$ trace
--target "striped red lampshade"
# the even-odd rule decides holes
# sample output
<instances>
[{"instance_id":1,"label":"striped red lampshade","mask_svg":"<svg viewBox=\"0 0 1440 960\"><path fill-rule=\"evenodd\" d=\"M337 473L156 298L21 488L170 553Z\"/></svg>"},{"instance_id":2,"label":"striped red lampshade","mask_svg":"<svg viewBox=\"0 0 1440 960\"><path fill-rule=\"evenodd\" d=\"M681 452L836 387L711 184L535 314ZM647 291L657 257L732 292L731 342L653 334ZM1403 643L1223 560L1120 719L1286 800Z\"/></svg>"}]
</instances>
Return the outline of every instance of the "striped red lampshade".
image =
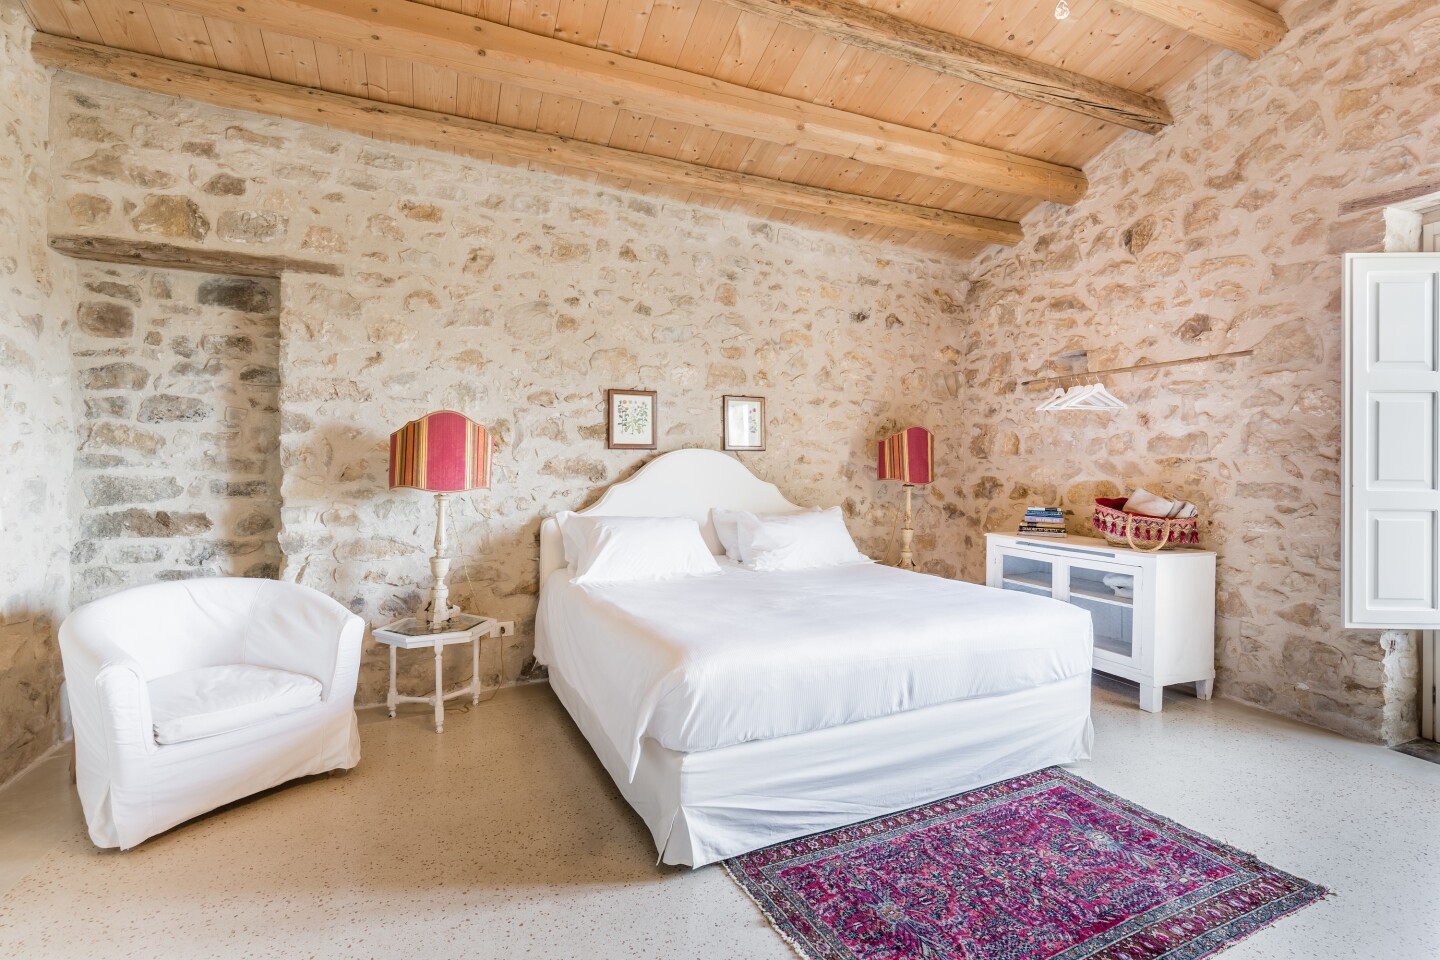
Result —
<instances>
[{"instance_id":1,"label":"striped red lampshade","mask_svg":"<svg viewBox=\"0 0 1440 960\"><path fill-rule=\"evenodd\" d=\"M915 425L878 442L878 480L897 480L908 485L927 484L933 482L933 436L929 430Z\"/></svg>"},{"instance_id":2,"label":"striped red lampshade","mask_svg":"<svg viewBox=\"0 0 1440 960\"><path fill-rule=\"evenodd\" d=\"M392 434L390 439L389 488L406 487L432 492L456 492L490 487L491 438L487 429L456 411L436 411L406 424Z\"/></svg>"}]
</instances>

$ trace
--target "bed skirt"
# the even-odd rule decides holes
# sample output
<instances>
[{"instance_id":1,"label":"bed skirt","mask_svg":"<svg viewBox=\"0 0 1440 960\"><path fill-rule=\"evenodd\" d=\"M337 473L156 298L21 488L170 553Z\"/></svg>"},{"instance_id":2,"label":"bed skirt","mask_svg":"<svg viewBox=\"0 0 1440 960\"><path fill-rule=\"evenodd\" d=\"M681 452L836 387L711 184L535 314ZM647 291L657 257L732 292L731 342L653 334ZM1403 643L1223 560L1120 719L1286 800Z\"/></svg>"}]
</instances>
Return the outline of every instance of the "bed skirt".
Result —
<instances>
[{"instance_id":1,"label":"bed skirt","mask_svg":"<svg viewBox=\"0 0 1440 960\"><path fill-rule=\"evenodd\" d=\"M552 664L549 683L625 797L651 830L661 862L697 867L775 843L918 805L1045 767L1089 758L1093 735L1090 717L1091 681L1089 674L1008 694L965 700L802 734L691 753L672 752L647 737L633 782L627 778L626 763L602 732L593 712Z\"/></svg>"}]
</instances>

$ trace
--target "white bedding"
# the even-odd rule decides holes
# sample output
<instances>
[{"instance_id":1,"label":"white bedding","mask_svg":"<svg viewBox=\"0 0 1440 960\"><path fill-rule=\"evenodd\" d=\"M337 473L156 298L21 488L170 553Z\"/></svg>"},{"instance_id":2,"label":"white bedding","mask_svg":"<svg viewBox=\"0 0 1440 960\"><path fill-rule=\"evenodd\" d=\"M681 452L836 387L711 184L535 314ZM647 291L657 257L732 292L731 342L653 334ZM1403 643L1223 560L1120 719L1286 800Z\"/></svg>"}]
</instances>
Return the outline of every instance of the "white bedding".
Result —
<instances>
[{"instance_id":1,"label":"white bedding","mask_svg":"<svg viewBox=\"0 0 1440 960\"><path fill-rule=\"evenodd\" d=\"M682 754L797 734L964 699L995 696L1088 674L1091 663L1091 617L1087 611L1057 601L868 564L802 571L757 573L721 560L722 575L664 582L573 584L562 568L544 582L537 622L536 658L559 669L588 705L633 779L646 737Z\"/></svg>"}]
</instances>

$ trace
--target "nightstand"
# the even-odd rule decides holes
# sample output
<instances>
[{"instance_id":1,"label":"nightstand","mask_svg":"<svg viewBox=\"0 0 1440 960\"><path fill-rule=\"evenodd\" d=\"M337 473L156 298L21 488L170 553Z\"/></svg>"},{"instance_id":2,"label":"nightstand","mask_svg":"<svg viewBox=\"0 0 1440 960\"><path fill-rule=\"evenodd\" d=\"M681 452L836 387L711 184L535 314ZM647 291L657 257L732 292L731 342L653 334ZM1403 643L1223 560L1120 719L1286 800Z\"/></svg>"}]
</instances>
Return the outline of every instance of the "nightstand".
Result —
<instances>
[{"instance_id":1,"label":"nightstand","mask_svg":"<svg viewBox=\"0 0 1440 960\"><path fill-rule=\"evenodd\" d=\"M470 693L473 704L478 704L481 690L481 679L479 662L481 638L498 635L498 623L492 618L460 614L453 617L436 633L428 623L410 617L373 630L375 640L390 646L389 687L386 706L390 717L395 717L397 704L415 702L432 704L436 733L443 733L444 702ZM398 694L396 679L397 650L433 647L435 670L435 692L427 697L403 696ZM472 677L469 684L447 693L443 686L443 646L467 641L472 643Z\"/></svg>"}]
</instances>

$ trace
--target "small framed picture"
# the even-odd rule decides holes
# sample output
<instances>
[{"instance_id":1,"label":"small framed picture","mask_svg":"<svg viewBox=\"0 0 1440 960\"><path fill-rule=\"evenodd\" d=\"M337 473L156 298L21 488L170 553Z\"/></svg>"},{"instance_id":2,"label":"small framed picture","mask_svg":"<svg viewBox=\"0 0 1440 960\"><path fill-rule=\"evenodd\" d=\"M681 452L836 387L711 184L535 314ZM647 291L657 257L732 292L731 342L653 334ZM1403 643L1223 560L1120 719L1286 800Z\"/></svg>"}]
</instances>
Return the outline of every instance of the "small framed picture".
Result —
<instances>
[{"instance_id":1,"label":"small framed picture","mask_svg":"<svg viewBox=\"0 0 1440 960\"><path fill-rule=\"evenodd\" d=\"M722 402L723 449L729 451L763 451L765 447L765 398L725 395Z\"/></svg>"},{"instance_id":2,"label":"small framed picture","mask_svg":"<svg viewBox=\"0 0 1440 960\"><path fill-rule=\"evenodd\" d=\"M611 449L632 450L653 450L657 448L657 393L653 391L610 389L607 393L607 447Z\"/></svg>"}]
</instances>

